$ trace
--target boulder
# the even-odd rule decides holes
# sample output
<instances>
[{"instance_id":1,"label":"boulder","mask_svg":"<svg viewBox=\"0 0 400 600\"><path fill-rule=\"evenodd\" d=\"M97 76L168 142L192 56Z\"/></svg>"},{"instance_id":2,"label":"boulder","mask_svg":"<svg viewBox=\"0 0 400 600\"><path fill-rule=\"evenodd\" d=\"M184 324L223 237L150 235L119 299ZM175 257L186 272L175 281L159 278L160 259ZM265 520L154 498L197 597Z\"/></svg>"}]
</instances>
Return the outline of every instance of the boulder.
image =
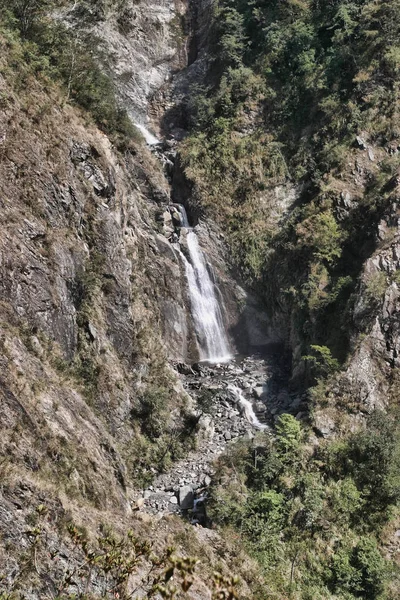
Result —
<instances>
[{"instance_id":1,"label":"boulder","mask_svg":"<svg viewBox=\"0 0 400 600\"><path fill-rule=\"evenodd\" d=\"M340 195L341 197L342 202L345 208L349 209L351 208L353 204L351 195L349 191L345 190L346 191L342 191Z\"/></svg>"},{"instance_id":2,"label":"boulder","mask_svg":"<svg viewBox=\"0 0 400 600\"><path fill-rule=\"evenodd\" d=\"M135 510L140 510L144 507L145 503L145 498L141 497L137 499L132 503L132 509Z\"/></svg>"},{"instance_id":3,"label":"boulder","mask_svg":"<svg viewBox=\"0 0 400 600\"><path fill-rule=\"evenodd\" d=\"M179 504L181 509L184 510L188 510L192 508L193 506L194 496L192 487L190 486L184 485L186 486L182 486L179 490Z\"/></svg>"},{"instance_id":4,"label":"boulder","mask_svg":"<svg viewBox=\"0 0 400 600\"><path fill-rule=\"evenodd\" d=\"M177 363L176 366L178 373L185 375L193 375L194 373L193 368L192 370L191 366L185 363Z\"/></svg>"},{"instance_id":5,"label":"boulder","mask_svg":"<svg viewBox=\"0 0 400 600\"><path fill-rule=\"evenodd\" d=\"M169 211L165 211L162 216L164 224L170 224L172 221L172 217Z\"/></svg>"},{"instance_id":6,"label":"boulder","mask_svg":"<svg viewBox=\"0 0 400 600\"><path fill-rule=\"evenodd\" d=\"M181 215L179 212L175 211L172 214L172 219L175 225L180 226L181 224Z\"/></svg>"},{"instance_id":7,"label":"boulder","mask_svg":"<svg viewBox=\"0 0 400 600\"><path fill-rule=\"evenodd\" d=\"M356 136L356 141L355 139L356 145L357 147L363 150L367 149L367 144L365 139L361 136Z\"/></svg>"},{"instance_id":8,"label":"boulder","mask_svg":"<svg viewBox=\"0 0 400 600\"><path fill-rule=\"evenodd\" d=\"M211 481L212 481L210 476L207 475L205 476L203 481L204 485L205 486L207 487L211 485Z\"/></svg>"},{"instance_id":9,"label":"boulder","mask_svg":"<svg viewBox=\"0 0 400 600\"><path fill-rule=\"evenodd\" d=\"M315 415L314 420L314 430L316 434L324 438L328 437L334 432L335 428L335 424L332 418L322 412L320 412Z\"/></svg>"},{"instance_id":10,"label":"boulder","mask_svg":"<svg viewBox=\"0 0 400 600\"><path fill-rule=\"evenodd\" d=\"M163 230L163 234L164 232L165 237L170 238L175 232L174 228L167 225L164 225Z\"/></svg>"}]
</instances>

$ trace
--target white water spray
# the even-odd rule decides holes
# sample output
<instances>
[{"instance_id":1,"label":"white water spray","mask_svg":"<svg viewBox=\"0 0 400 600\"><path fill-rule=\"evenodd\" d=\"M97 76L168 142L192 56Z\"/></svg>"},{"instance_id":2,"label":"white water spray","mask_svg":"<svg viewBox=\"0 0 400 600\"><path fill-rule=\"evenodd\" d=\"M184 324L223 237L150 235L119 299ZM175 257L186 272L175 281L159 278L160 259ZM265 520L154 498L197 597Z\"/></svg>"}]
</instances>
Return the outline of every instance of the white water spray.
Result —
<instances>
[{"instance_id":1,"label":"white water spray","mask_svg":"<svg viewBox=\"0 0 400 600\"><path fill-rule=\"evenodd\" d=\"M262 430L268 429L268 426L260 422L254 412L252 404L249 400L245 398L241 390L237 387L229 383L228 388L234 395L237 399L239 404L242 406L246 419L256 428Z\"/></svg>"},{"instance_id":2,"label":"white water spray","mask_svg":"<svg viewBox=\"0 0 400 600\"><path fill-rule=\"evenodd\" d=\"M185 209L180 207L182 227L187 228L187 246L189 253L190 261L181 253L182 258L184 262L194 323L198 339L201 360L213 363L227 362L232 358L220 308L216 295L214 285L209 274L203 253L199 245L198 239L194 231L190 228Z\"/></svg>"},{"instance_id":3,"label":"white water spray","mask_svg":"<svg viewBox=\"0 0 400 600\"><path fill-rule=\"evenodd\" d=\"M152 145L156 145L161 144L161 141L157 138L143 125L136 122L134 124L137 129L141 132L147 144L151 146Z\"/></svg>"}]
</instances>

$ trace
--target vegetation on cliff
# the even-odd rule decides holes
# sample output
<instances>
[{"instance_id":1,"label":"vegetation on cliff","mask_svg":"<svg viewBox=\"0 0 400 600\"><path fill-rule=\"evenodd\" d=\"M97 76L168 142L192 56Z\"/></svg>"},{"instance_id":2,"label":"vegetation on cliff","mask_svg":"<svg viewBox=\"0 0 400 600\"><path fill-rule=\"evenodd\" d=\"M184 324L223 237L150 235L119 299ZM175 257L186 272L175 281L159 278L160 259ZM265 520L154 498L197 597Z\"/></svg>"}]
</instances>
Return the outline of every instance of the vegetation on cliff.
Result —
<instances>
[{"instance_id":1,"label":"vegetation on cliff","mask_svg":"<svg viewBox=\"0 0 400 600\"><path fill-rule=\"evenodd\" d=\"M400 133L400 2L377 0L296 1L218 0L215 5L208 42L209 59L207 77L193 91L185 113L191 133L181 146L181 162L192 187L195 206L217 219L226 231L234 259L244 280L264 296L267 308L284 326L286 338L292 346L298 384L311 389L311 401L324 412L339 406L342 415L354 411L350 384L347 390L334 375L351 357L361 339L371 331L389 285L397 286L398 270L376 271L360 284L360 276L367 260L380 247L396 238ZM221 463L221 486L215 489L215 519L241 532L267 572L268 597L319 598L396 598L399 588L398 567L385 562L385 523L398 521L399 488L394 476L398 463L400 443L396 417L376 413L369 418L366 431L343 436L339 442L322 441L312 451L291 419L286 423L297 441L289 448L281 448L282 430L274 443L267 439L236 450ZM389 405L398 403L397 371L394 367L387 376ZM362 303L362 316L354 317L356 302ZM327 377L336 382L327 394ZM379 237L378 228L382 222L387 233ZM286 194L287 203L278 200Z\"/></svg>"},{"instance_id":2,"label":"vegetation on cliff","mask_svg":"<svg viewBox=\"0 0 400 600\"><path fill-rule=\"evenodd\" d=\"M26 297L19 289L18 308L27 318L20 318L6 293L1 305L2 426L2 508L0 522L6 545L1 554L6 573L0 577L1 600L12 600L32 594L61 598L130 597L138 591L126 588L133 575L139 579L141 597L174 597L172 576L183 598L196 582L193 559L181 558L164 547L167 536L187 554L202 554L204 575L214 588L198 592L219 599L235 598L318 600L397 600L400 573L385 533L398 523L400 444L397 414L373 412L364 425L334 441L316 438L289 414L279 417L274 436L260 434L253 442L236 444L220 462L213 490L213 522L225 532L225 540L208 531L200 543L188 525L173 519L153 524L126 514L133 504L133 485L146 485L155 471L165 469L191 444L193 427L162 351L156 300L158 280L169 279L154 240L149 241L150 218L138 234L137 182L129 179L139 171L149 188L149 166L134 162L131 140L136 134L117 101L112 83L99 66L101 55L97 40L69 30L56 16L61 3L47 0L1 0L1 69L5 84L0 103L7 119L6 144L1 147L1 165L10 177L1 207L11 224L8 253L17 257L12 277L29 289L49 288L42 322L26 309ZM313 397L330 408L324 380L335 375L348 354L353 297L363 262L377 246L376 226L394 201L399 160L398 101L400 66L400 5L398 1L218 0L209 42L210 71L206 86L198 88L186 107L192 135L182 144L181 159L199 203L227 229L234 258L244 278L263 294L269 307L284 313L293 333L301 340L306 385L314 385ZM389 277L378 271L365 288L364 321L369 328L389 281L399 283L398 272ZM273 219L276 186L297 188L296 199L279 222ZM65 352L59 348L68 321L55 322L70 301L76 335ZM102 19L108 2L79 2L81 19ZM60 265L68 272L65 300L54 293ZM24 251L34 257L36 272L51 274L33 286ZM123 158L99 132L85 133L85 125L95 122L120 150L132 149ZM246 591L237 592L228 571L240 573L246 581ZM260 566L249 568L244 550L254 556ZM134 268L114 272L110 266L129 263ZM141 539L124 535L132 523ZM22 219L28 233L16 238ZM123 190L115 197L115 176ZM91 185L100 171L100 189ZM87 520L88 535L80 526ZM149 547L154 538L157 554Z\"/></svg>"},{"instance_id":3,"label":"vegetation on cliff","mask_svg":"<svg viewBox=\"0 0 400 600\"><path fill-rule=\"evenodd\" d=\"M66 101L74 102L88 112L100 128L112 137L120 148L125 148L131 138L140 137L123 108L117 102L113 83L100 67L102 60L102 51L98 40L88 33L77 32L67 27L63 21L54 17L51 12L66 5L65 1L60 3L52 0L0 0L0 12L3 30L9 40L9 44L19 41L21 45L18 56L14 46L14 61L21 61L21 66L25 63L36 76L60 82L65 86ZM18 84L23 87L27 74L26 69L22 69ZM102 13L106 8L100 4L95 6L96 12ZM91 3L82 5L82 10L89 9Z\"/></svg>"},{"instance_id":4,"label":"vegetation on cliff","mask_svg":"<svg viewBox=\"0 0 400 600\"><path fill-rule=\"evenodd\" d=\"M240 534L247 549L258 559L264 571L266 587L264 598L298 598L303 600L354 599L396 599L398 592L400 571L395 562L385 561L385 551L379 548L383 527L393 518L400 496L400 428L394 417L376 413L369 418L366 429L336 442L323 442L313 447L308 445L298 422L290 415L283 415L278 419L275 438L262 434L251 444L236 445L219 463L213 495L213 515L217 522L231 530L230 535L239 542Z\"/></svg>"},{"instance_id":5,"label":"vegetation on cliff","mask_svg":"<svg viewBox=\"0 0 400 600\"><path fill-rule=\"evenodd\" d=\"M262 291L270 308L291 314L303 343L303 354L308 354L309 344L327 345L337 359L343 361L347 357L351 300L363 261L374 250L376 226L394 198L390 183L400 164L400 155L397 150L399 136L400 34L400 5L398 1L339 0L334 2L303 1L219 0L215 7L209 39L210 62L206 82L194 91L187 110L191 134L181 149L182 162L200 205L217 218L228 232L233 254L244 278ZM276 210L275 188L289 185L296 187L297 200L279 223L271 223L270 212Z\"/></svg>"}]
</instances>

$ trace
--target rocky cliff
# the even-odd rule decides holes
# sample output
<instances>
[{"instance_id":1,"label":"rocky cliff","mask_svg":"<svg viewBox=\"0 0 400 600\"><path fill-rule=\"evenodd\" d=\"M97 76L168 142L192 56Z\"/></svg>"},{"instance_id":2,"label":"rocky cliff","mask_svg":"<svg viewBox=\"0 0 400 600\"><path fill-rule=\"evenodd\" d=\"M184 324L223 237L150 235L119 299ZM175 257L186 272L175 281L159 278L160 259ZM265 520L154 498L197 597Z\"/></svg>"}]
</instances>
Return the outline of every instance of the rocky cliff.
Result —
<instances>
[{"instance_id":1,"label":"rocky cliff","mask_svg":"<svg viewBox=\"0 0 400 600\"><path fill-rule=\"evenodd\" d=\"M1 208L0 277L1 365L0 390L1 398L2 504L0 524L5 545L1 553L3 588L33 599L57 595L64 589L72 593L78 583L64 581L81 559L66 528L84 525L92 537L101 520L122 533L134 524L136 532L162 527L150 520L144 524L132 516L143 485L163 464L187 451L194 443L186 424L195 406L170 363L198 358L183 265L179 254L170 241L172 231L170 184L166 176L163 150L156 156L139 136L123 153L80 110L66 103L65 91L25 66L23 87L16 75L24 60L17 43L9 40L3 31L0 128ZM174 3L134 2L117 12L113 6L94 7L83 2L54 13L52 18L65 24L73 36L96 35L105 51L102 67L114 76L118 95L133 120L158 132L166 106L154 100L185 60L185 39L182 29L187 6ZM226 319L233 328L239 317L238 301L231 291L232 278L223 259L225 251L218 232L203 223L199 233L228 299ZM165 536L193 535L185 525L165 524ZM209 597L205 585L193 588L193 598ZM150 585L145 575L147 555L138 576L145 588ZM218 536L210 543L193 537L194 546L220 544ZM160 535L152 536L161 553L167 544ZM95 591L105 584L101 577L90 583ZM24 568L22 553L35 557ZM51 560L47 554L50 547L57 550ZM209 555L210 569L217 560ZM236 286L238 297L245 293Z\"/></svg>"},{"instance_id":2,"label":"rocky cliff","mask_svg":"<svg viewBox=\"0 0 400 600\"><path fill-rule=\"evenodd\" d=\"M0 599L128 597L176 597L205 598L348 598L335 591L342 581L359 597L380 569L352 577L341 572L352 560L362 562L363 535L381 536L370 522L388 523L383 515L394 507L394 483L379 492L384 499L378 508L357 468L365 457L352 440L338 450L329 440L363 428L369 414L395 404L398 394L399 312L399 178L395 168L398 143L367 134L353 135L341 167L304 177L309 147L319 136L305 127L296 140L304 164L293 165L287 122L279 134L269 132L277 95L262 87L259 73L240 63L237 53L244 52L244 17L209 0L197 2L134 0L6 3L0 0L2 12L0 74L0 386L1 404ZM184 205L204 255L233 354L265 353L222 367L198 366L199 350L184 264L187 249L180 205ZM229 527L225 532L195 526L208 523L204 502L211 483L216 522ZM385 556L394 558L398 548L393 519L388 528ZM321 550L318 583L310 577L317 545ZM277 63L260 62L269 77ZM227 31L217 28L222 13L227 19ZM380 445L374 437L374 454L380 461ZM220 49L227 64L220 64L214 52ZM310 30L295 26L294 38ZM214 460L228 450L215 472ZM370 521L360 513L365 505L371 513ZM199 569L187 555L201 557ZM250 15L256 19L258 27L261 8Z\"/></svg>"}]
</instances>

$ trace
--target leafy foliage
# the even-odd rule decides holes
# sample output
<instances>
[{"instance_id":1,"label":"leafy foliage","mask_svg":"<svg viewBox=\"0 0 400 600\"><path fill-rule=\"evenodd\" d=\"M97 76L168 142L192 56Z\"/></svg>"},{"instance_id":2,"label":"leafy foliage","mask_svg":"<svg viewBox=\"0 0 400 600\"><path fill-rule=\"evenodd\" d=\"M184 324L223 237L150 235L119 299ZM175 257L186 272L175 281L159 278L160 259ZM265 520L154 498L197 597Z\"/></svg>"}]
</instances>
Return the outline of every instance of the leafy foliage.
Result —
<instances>
[{"instance_id":1,"label":"leafy foliage","mask_svg":"<svg viewBox=\"0 0 400 600\"><path fill-rule=\"evenodd\" d=\"M339 442L328 442L312 451L301 443L304 434L296 420L289 415L283 415L278 419L275 439L263 434L252 445L236 444L227 456L220 459L217 482L213 490L213 518L222 525L233 527L244 535L246 545L263 567L270 589L265 598L337 598L349 600L358 598L379 599L390 598L390 581L394 566L384 559L378 544L380 529L388 521L400 500L400 488L397 474L400 466L400 428L395 417L376 413L370 417L366 430L351 435Z\"/></svg>"},{"instance_id":2,"label":"leafy foliage","mask_svg":"<svg viewBox=\"0 0 400 600\"><path fill-rule=\"evenodd\" d=\"M311 345L310 349L312 354L303 357L303 360L307 362L311 367L316 380L327 376L339 369L339 363L337 359L333 358L329 349L325 346Z\"/></svg>"},{"instance_id":3,"label":"leafy foliage","mask_svg":"<svg viewBox=\"0 0 400 600\"><path fill-rule=\"evenodd\" d=\"M115 142L122 148L126 147L130 139L137 136L137 132L123 109L119 107L112 81L102 70L99 65L105 62L97 40L93 36L80 34L67 28L61 21L53 20L49 15L50 11L60 5L52 0L0 0L0 10L4 31L14 36L14 43L19 43L22 47L23 60L29 65L36 76L61 81L65 88L67 101L72 101L90 113L99 127L114 137Z\"/></svg>"},{"instance_id":4,"label":"leafy foliage","mask_svg":"<svg viewBox=\"0 0 400 600\"><path fill-rule=\"evenodd\" d=\"M216 217L227 231L233 257L246 281L263 293L269 306L291 315L303 344L303 354L310 345L326 346L339 361L346 359L349 313L351 309L351 296L356 286L362 263L373 248L377 224L391 197L387 187L391 175L381 163L377 175L370 174L365 195L355 200L349 209L341 210L343 181L351 185L355 141L360 133L367 132L369 143L382 147L399 139L398 118L400 71L400 1L340 0L327 3L315 1L218 0L214 11L209 42L210 60L206 86L195 88L187 109L191 134L181 146L181 158L187 176L192 183L197 202ZM279 224L269 216L277 209L273 188L290 184L298 187L298 202ZM394 155L389 162L399 164ZM378 302L372 301L372 311Z\"/></svg>"}]
</instances>

